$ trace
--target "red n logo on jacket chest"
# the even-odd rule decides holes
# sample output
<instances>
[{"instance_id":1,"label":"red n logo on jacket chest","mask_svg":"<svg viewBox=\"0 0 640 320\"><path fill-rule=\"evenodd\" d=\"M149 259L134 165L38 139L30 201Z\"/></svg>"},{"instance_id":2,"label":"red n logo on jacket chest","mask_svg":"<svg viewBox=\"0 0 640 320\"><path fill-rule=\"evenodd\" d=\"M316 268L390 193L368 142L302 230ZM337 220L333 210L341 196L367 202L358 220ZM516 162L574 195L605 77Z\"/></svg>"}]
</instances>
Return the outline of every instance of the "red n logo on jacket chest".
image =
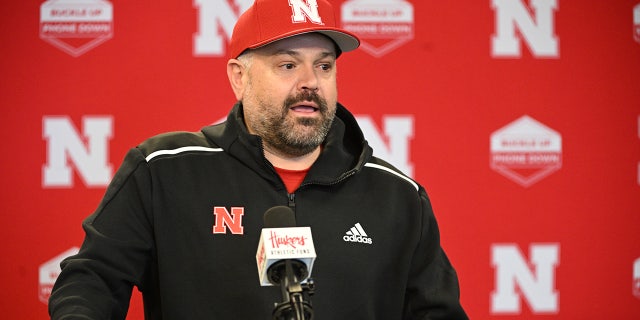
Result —
<instances>
[{"instance_id":1,"label":"red n logo on jacket chest","mask_svg":"<svg viewBox=\"0 0 640 320\"><path fill-rule=\"evenodd\" d=\"M244 207L231 207L231 213L224 207L214 207L213 214L214 212L215 222L213 228L213 234L226 234L228 228L232 234L243 234L244 229L242 223L242 217L244 214Z\"/></svg>"}]
</instances>

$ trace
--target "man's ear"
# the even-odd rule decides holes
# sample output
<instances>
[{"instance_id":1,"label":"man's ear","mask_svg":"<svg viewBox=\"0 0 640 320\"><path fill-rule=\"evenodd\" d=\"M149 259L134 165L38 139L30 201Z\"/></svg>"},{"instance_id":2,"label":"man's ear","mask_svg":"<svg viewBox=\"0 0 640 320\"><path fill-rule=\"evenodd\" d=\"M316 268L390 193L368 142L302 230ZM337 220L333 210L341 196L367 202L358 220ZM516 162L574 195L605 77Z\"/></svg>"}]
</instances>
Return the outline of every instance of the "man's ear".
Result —
<instances>
[{"instance_id":1,"label":"man's ear","mask_svg":"<svg viewBox=\"0 0 640 320\"><path fill-rule=\"evenodd\" d=\"M230 59L227 64L227 73L230 84L237 100L241 102L244 90L244 80L243 78L246 71L247 70L242 62L236 59Z\"/></svg>"}]
</instances>

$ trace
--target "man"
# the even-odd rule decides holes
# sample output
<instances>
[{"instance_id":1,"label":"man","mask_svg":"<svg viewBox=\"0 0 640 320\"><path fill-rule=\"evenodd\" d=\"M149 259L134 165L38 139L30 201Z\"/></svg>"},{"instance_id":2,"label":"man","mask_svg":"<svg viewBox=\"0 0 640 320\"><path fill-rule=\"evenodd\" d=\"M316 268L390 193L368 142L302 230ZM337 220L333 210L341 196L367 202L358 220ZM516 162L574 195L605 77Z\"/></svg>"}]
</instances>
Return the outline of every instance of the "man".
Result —
<instances>
[{"instance_id":1,"label":"man","mask_svg":"<svg viewBox=\"0 0 640 320\"><path fill-rule=\"evenodd\" d=\"M336 59L342 53L358 48L358 37L336 27L331 5L324 0L311 1L259 0L239 20L232 35L227 73L238 103L233 107L225 123L207 127L196 133L170 133L149 139L129 152L95 213L83 222L86 238L79 253L65 260L50 299L49 309L52 319L124 319L133 285L142 292L146 319L270 319L275 303L283 300L278 287L260 287L255 257L264 212L273 206L286 205L294 210L297 226L310 226L318 256L312 271L317 286L311 303L317 320L351 319L467 319L459 301L458 279L439 243L438 228L425 189L385 162L373 156L353 116L337 102ZM363 231L358 238L345 235L355 225Z\"/></svg>"}]
</instances>

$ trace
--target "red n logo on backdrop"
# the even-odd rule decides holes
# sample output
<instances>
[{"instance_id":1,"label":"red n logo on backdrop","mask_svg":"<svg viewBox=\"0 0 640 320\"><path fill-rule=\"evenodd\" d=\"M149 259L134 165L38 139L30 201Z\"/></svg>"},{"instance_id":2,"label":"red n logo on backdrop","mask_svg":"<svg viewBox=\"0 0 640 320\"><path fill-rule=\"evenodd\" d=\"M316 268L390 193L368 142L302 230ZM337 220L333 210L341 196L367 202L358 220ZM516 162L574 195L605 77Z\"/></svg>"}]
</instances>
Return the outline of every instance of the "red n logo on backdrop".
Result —
<instances>
[{"instance_id":1,"label":"red n logo on backdrop","mask_svg":"<svg viewBox=\"0 0 640 320\"><path fill-rule=\"evenodd\" d=\"M242 216L244 215L244 207L231 207L231 213L224 207L214 207L214 211L215 223L213 227L213 234L226 234L228 228L232 234L243 234Z\"/></svg>"}]
</instances>

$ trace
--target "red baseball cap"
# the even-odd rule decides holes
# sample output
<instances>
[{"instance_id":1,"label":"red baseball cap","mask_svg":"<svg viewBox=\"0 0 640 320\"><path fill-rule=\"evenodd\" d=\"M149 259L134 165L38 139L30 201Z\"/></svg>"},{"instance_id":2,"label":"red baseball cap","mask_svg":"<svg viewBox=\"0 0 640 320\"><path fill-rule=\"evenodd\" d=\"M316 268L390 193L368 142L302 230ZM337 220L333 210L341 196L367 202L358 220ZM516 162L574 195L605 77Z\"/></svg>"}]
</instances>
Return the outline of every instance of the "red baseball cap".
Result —
<instances>
[{"instance_id":1,"label":"red baseball cap","mask_svg":"<svg viewBox=\"0 0 640 320\"><path fill-rule=\"evenodd\" d=\"M341 28L337 27L336 18L332 5L326 0L255 0L254 4L240 16L234 28L229 45L229 53L232 58L236 58L246 50L260 47L281 39L301 34L315 32L323 34L330 38L336 43L338 50L337 54L353 50L359 46L360 42L356 35Z\"/></svg>"}]
</instances>

